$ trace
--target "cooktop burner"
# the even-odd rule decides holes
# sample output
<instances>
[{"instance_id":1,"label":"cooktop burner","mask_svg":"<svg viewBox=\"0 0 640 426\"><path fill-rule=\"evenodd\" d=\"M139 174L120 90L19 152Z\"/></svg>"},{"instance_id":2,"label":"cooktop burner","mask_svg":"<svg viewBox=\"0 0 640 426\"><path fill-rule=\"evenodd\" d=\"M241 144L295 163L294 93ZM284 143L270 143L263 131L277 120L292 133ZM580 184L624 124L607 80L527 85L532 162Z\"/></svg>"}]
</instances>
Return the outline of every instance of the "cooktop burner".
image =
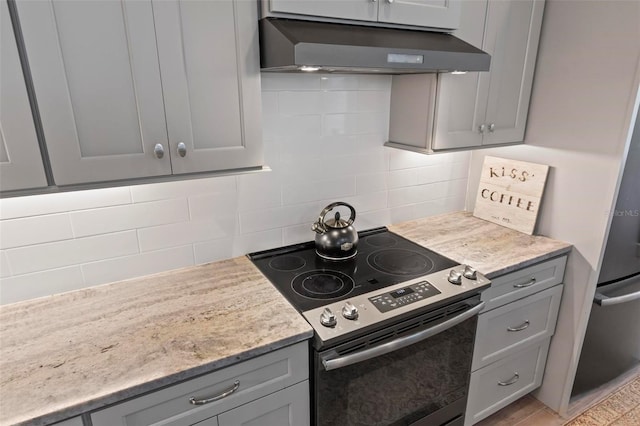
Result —
<instances>
[{"instance_id":1,"label":"cooktop burner","mask_svg":"<svg viewBox=\"0 0 640 426\"><path fill-rule=\"evenodd\" d=\"M323 306L329 303L363 294L458 265L453 261L389 231L385 228L378 228L359 233L358 252L355 258L338 261L326 260L316 255L314 241L266 251L249 254L250 259L290 302L295 308L302 312Z\"/></svg>"}]
</instances>

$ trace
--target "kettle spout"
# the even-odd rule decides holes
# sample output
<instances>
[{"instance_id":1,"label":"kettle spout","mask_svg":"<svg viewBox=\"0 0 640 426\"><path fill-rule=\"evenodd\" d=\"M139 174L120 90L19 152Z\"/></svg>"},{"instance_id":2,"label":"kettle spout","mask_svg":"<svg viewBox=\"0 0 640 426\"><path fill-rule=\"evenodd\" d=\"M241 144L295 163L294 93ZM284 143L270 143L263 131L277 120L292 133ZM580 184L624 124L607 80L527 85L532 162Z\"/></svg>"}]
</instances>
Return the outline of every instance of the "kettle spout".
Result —
<instances>
[{"instance_id":1,"label":"kettle spout","mask_svg":"<svg viewBox=\"0 0 640 426\"><path fill-rule=\"evenodd\" d=\"M326 230L324 226L324 223L318 222L314 222L311 228L311 229L318 234L322 234L326 232Z\"/></svg>"}]
</instances>

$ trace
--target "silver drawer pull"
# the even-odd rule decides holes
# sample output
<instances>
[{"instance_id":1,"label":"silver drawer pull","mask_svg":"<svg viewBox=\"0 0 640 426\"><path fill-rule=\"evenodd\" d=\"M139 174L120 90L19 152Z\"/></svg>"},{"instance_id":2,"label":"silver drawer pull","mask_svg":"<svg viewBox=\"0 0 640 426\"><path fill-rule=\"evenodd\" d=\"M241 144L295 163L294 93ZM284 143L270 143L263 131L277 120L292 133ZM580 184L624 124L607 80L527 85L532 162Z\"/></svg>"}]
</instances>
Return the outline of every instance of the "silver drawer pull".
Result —
<instances>
[{"instance_id":1,"label":"silver drawer pull","mask_svg":"<svg viewBox=\"0 0 640 426\"><path fill-rule=\"evenodd\" d=\"M516 284L512 287L517 288L523 288L531 286L535 284L536 282L536 278L534 277L532 277L529 282L518 284Z\"/></svg>"},{"instance_id":2,"label":"silver drawer pull","mask_svg":"<svg viewBox=\"0 0 640 426\"><path fill-rule=\"evenodd\" d=\"M511 385L515 383L519 380L519 375L516 371L514 375L514 376L506 382L498 381L498 385L501 386L507 386Z\"/></svg>"},{"instance_id":3,"label":"silver drawer pull","mask_svg":"<svg viewBox=\"0 0 640 426\"><path fill-rule=\"evenodd\" d=\"M511 332L516 332L524 330L529 327L530 323L527 319L524 323L519 326L515 327L508 327L507 330Z\"/></svg>"},{"instance_id":4,"label":"silver drawer pull","mask_svg":"<svg viewBox=\"0 0 640 426\"><path fill-rule=\"evenodd\" d=\"M190 397L189 402L193 405L202 405L219 400L228 396L235 392L240 386L240 381L236 380L231 388L225 391L220 394L210 398L202 399L197 399L194 397Z\"/></svg>"}]
</instances>

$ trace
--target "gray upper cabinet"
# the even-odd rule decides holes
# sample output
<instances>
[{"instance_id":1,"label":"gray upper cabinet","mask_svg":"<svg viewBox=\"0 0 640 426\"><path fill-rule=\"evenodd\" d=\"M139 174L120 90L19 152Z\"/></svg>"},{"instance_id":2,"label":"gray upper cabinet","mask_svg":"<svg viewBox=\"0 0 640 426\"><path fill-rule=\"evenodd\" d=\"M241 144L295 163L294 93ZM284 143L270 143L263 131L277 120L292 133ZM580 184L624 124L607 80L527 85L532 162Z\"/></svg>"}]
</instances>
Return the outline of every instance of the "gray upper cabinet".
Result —
<instances>
[{"instance_id":1,"label":"gray upper cabinet","mask_svg":"<svg viewBox=\"0 0 640 426\"><path fill-rule=\"evenodd\" d=\"M0 120L0 190L5 191L43 187L47 185L35 129L18 52L8 8L6 1L2 0L0 4Z\"/></svg>"},{"instance_id":2,"label":"gray upper cabinet","mask_svg":"<svg viewBox=\"0 0 640 426\"><path fill-rule=\"evenodd\" d=\"M253 2L226 0L123 0L41 0L17 2L24 39L55 183L65 185L237 168L261 165L260 96L257 29L257 11Z\"/></svg>"},{"instance_id":3,"label":"gray upper cabinet","mask_svg":"<svg viewBox=\"0 0 640 426\"><path fill-rule=\"evenodd\" d=\"M378 21L391 23L438 28L454 29L459 27L460 22L461 0L379 0L379 10Z\"/></svg>"},{"instance_id":4,"label":"gray upper cabinet","mask_svg":"<svg viewBox=\"0 0 640 426\"><path fill-rule=\"evenodd\" d=\"M153 2L154 13L173 173L185 173L242 168L262 165L261 133L261 110L257 15L257 7L252 1L210 0L191 0L173 1L162 0Z\"/></svg>"},{"instance_id":5,"label":"gray upper cabinet","mask_svg":"<svg viewBox=\"0 0 640 426\"><path fill-rule=\"evenodd\" d=\"M318 0L312 1L306 0L262 0L263 15L273 15L292 14L304 17L313 16L325 18L331 18L416 26L433 28L452 29L458 28L460 19L461 0Z\"/></svg>"},{"instance_id":6,"label":"gray upper cabinet","mask_svg":"<svg viewBox=\"0 0 640 426\"><path fill-rule=\"evenodd\" d=\"M435 150L523 142L544 7L544 0L491 0L463 3L461 26L455 34L469 43L486 51L491 54L491 70L487 73L468 73L464 75L445 74L439 77L436 105L436 115L432 148Z\"/></svg>"},{"instance_id":7,"label":"gray upper cabinet","mask_svg":"<svg viewBox=\"0 0 640 426\"><path fill-rule=\"evenodd\" d=\"M169 154L159 158L153 153L156 144L167 147L167 137L151 1L142 0L127 2L108 0L104 1L41 0L17 2L18 10L44 132L56 184L63 185L171 174Z\"/></svg>"}]
</instances>

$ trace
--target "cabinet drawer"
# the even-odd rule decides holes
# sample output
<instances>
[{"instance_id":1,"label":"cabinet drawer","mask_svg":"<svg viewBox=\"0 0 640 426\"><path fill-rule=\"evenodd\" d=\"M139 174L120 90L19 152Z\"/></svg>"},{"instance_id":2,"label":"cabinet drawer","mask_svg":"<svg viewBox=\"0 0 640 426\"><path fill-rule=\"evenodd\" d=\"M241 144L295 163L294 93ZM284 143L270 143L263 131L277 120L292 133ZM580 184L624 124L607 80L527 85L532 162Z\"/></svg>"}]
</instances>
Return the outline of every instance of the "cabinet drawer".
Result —
<instances>
[{"instance_id":1,"label":"cabinet drawer","mask_svg":"<svg viewBox=\"0 0 640 426\"><path fill-rule=\"evenodd\" d=\"M567 257L564 256L547 261L501 276L492 279L491 287L482 293L482 300L486 303L485 312L505 304L538 292L562 282L563 280Z\"/></svg>"},{"instance_id":2,"label":"cabinet drawer","mask_svg":"<svg viewBox=\"0 0 640 426\"><path fill-rule=\"evenodd\" d=\"M302 381L308 379L308 342L302 342L297 344L217 371L125 402L91 414L93 426L144 426L148 425L179 426L196 423L228 410ZM231 390L237 385L237 389L224 398L202 405L192 405L189 398L204 399L211 398Z\"/></svg>"},{"instance_id":3,"label":"cabinet drawer","mask_svg":"<svg viewBox=\"0 0 640 426\"><path fill-rule=\"evenodd\" d=\"M554 334L563 287L561 284L509 304L481 314L478 321L472 371L474 371L499 359Z\"/></svg>"},{"instance_id":4,"label":"cabinet drawer","mask_svg":"<svg viewBox=\"0 0 640 426\"><path fill-rule=\"evenodd\" d=\"M469 395L465 420L465 425L472 425L540 386L543 376L550 341L549 337L543 341L472 373L470 381Z\"/></svg>"}]
</instances>

